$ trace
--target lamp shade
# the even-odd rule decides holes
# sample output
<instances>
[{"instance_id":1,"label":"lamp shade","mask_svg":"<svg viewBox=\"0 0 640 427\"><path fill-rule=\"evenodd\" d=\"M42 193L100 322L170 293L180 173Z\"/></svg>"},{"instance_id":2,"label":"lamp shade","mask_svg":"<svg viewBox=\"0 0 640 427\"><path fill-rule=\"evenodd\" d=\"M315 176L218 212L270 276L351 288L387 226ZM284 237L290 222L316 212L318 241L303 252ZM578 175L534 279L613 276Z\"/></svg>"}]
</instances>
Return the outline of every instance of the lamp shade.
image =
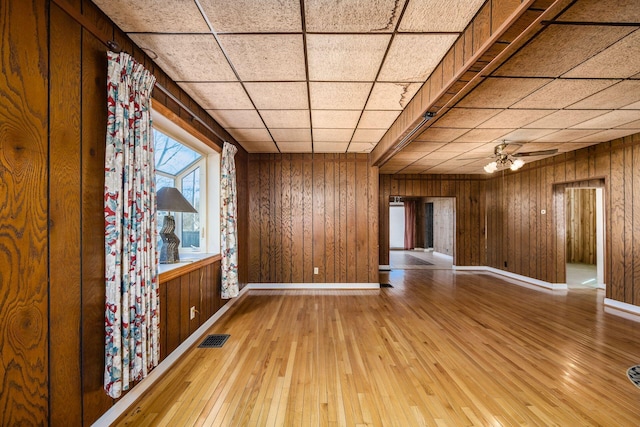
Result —
<instances>
[{"instance_id":1,"label":"lamp shade","mask_svg":"<svg viewBox=\"0 0 640 427\"><path fill-rule=\"evenodd\" d=\"M177 188L173 187L163 187L158 190L156 195L157 201L157 209L161 211L178 212L186 212L197 213L197 210L188 202Z\"/></svg>"}]
</instances>

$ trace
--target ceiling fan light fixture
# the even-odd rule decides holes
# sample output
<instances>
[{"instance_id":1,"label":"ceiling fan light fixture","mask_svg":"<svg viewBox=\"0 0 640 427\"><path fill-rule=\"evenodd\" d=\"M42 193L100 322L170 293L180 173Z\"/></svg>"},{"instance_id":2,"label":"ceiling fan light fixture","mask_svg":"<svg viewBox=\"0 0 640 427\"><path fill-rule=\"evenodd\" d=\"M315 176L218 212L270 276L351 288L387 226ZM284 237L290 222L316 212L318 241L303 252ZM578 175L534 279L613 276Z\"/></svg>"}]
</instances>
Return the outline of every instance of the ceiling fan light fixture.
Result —
<instances>
[{"instance_id":1,"label":"ceiling fan light fixture","mask_svg":"<svg viewBox=\"0 0 640 427\"><path fill-rule=\"evenodd\" d=\"M511 165L510 168L513 171L515 171L519 169L523 166L525 162L521 159L517 159L513 160Z\"/></svg>"},{"instance_id":2,"label":"ceiling fan light fixture","mask_svg":"<svg viewBox=\"0 0 640 427\"><path fill-rule=\"evenodd\" d=\"M492 173L496 171L497 169L497 162L495 161L492 162L484 166L484 168L485 172L490 173Z\"/></svg>"}]
</instances>

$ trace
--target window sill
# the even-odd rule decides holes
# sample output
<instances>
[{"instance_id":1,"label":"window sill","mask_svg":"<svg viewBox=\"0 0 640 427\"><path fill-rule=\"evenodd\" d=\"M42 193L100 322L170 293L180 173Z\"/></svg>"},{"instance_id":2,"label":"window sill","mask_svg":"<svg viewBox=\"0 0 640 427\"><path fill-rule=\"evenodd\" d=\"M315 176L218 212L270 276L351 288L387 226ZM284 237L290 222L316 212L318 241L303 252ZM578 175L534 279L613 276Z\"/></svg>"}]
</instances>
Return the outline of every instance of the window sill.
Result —
<instances>
[{"instance_id":1,"label":"window sill","mask_svg":"<svg viewBox=\"0 0 640 427\"><path fill-rule=\"evenodd\" d=\"M158 268L159 278L159 283L163 283L210 264L220 260L221 256L220 254L198 253L190 253L181 256L181 261L177 263L167 264L159 264Z\"/></svg>"}]
</instances>

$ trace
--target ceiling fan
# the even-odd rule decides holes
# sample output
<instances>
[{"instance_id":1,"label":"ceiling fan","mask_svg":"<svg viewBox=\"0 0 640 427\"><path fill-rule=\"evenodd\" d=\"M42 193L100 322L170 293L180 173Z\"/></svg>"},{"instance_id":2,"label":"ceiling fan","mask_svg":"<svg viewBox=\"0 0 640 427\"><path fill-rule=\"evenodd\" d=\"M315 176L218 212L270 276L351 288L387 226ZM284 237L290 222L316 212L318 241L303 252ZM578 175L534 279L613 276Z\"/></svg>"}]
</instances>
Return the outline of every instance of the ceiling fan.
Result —
<instances>
[{"instance_id":1,"label":"ceiling fan","mask_svg":"<svg viewBox=\"0 0 640 427\"><path fill-rule=\"evenodd\" d=\"M522 143L502 141L502 143L497 145L494 149L493 161L486 165L484 167L485 172L490 173L508 168L514 171L517 170L523 166L525 162L519 157L540 156L547 156L556 154L558 151L557 149L543 150L527 152L518 152L523 145Z\"/></svg>"}]
</instances>

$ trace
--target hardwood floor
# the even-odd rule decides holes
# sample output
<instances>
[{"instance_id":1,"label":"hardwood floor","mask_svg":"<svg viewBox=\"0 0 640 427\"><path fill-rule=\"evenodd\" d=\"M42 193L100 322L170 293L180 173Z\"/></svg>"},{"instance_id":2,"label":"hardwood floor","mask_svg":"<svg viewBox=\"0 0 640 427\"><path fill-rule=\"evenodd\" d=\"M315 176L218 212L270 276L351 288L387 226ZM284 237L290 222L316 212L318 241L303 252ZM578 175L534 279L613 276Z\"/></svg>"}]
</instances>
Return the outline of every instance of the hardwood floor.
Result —
<instances>
[{"instance_id":1,"label":"hardwood floor","mask_svg":"<svg viewBox=\"0 0 640 427\"><path fill-rule=\"evenodd\" d=\"M640 391L626 378L626 369L640 362L640 324L602 311L603 291L580 289L558 294L534 290L508 283L493 275L445 270L391 271L389 278L393 287L372 291L249 291L214 326L209 333L227 333L232 336L221 349L193 349L120 420L120 425L158 425L181 426L210 425L283 425L287 426L364 425L410 426L414 425L481 426L493 425L640 426Z\"/></svg>"}]
</instances>

